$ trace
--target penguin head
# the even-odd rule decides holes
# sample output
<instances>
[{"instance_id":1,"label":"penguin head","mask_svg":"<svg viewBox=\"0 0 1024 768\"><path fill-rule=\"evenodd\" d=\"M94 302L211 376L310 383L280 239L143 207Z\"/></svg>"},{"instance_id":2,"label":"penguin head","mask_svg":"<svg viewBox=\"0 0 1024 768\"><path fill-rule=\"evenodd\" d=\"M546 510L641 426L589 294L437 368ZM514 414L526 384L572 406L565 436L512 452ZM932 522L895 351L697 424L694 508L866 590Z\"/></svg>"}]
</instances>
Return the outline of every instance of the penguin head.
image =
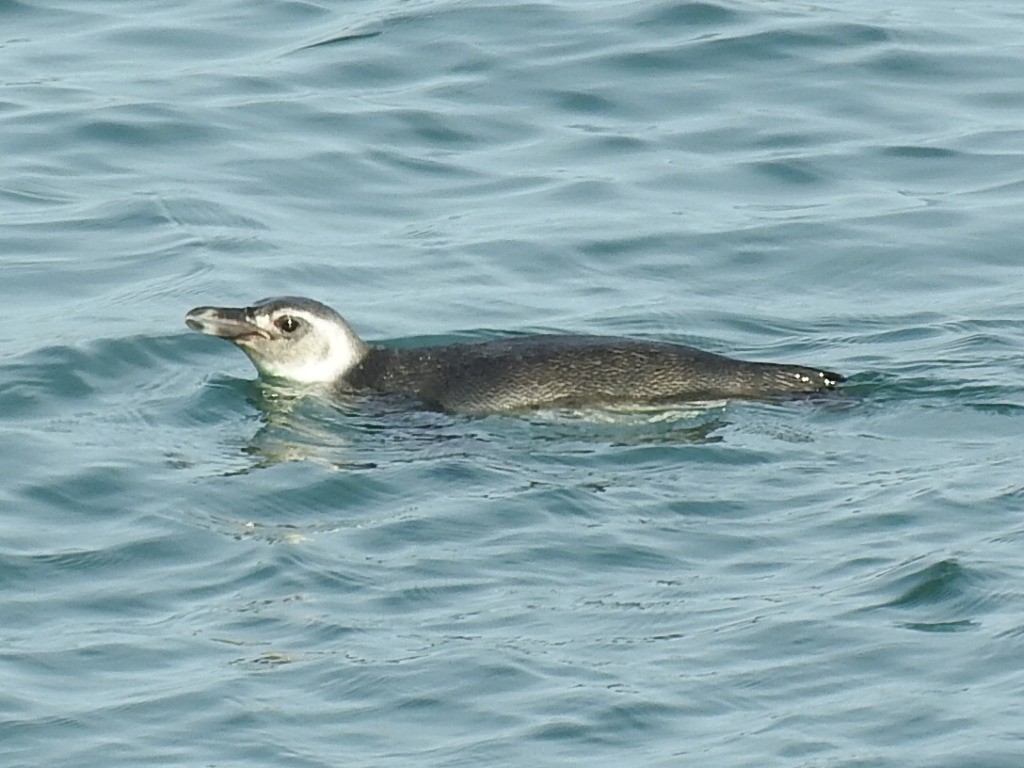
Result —
<instances>
[{"instance_id":1,"label":"penguin head","mask_svg":"<svg viewBox=\"0 0 1024 768\"><path fill-rule=\"evenodd\" d=\"M224 338L234 343L246 353L262 377L294 384L311 385L331 384L343 378L366 354L367 348L340 314L320 302L300 297L278 297L261 300L250 306L241 308L199 307L188 312L185 319L187 326L208 335Z\"/></svg>"}]
</instances>

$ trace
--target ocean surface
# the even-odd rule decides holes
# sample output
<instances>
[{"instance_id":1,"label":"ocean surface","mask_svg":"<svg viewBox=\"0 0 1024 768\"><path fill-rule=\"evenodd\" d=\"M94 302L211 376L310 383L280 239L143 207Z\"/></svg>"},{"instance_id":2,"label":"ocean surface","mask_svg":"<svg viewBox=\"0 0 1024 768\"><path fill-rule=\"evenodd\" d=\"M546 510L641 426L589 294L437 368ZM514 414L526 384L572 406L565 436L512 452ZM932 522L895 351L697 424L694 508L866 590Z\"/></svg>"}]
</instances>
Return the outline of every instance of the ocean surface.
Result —
<instances>
[{"instance_id":1,"label":"ocean surface","mask_svg":"<svg viewBox=\"0 0 1024 768\"><path fill-rule=\"evenodd\" d=\"M451 0L104 2L0 0L0 766L613 766L1017 768L1024 764L1024 58L1024 6L1014 0L983 2L482 2ZM312 296L340 310L365 339L399 346L533 332L595 333L674 341L744 358L819 365L850 377L836 396L791 402L714 404L635 414L601 410L476 417L290 394L256 382L251 363L232 345L186 330L183 314L195 305L239 305L279 293Z\"/></svg>"}]
</instances>

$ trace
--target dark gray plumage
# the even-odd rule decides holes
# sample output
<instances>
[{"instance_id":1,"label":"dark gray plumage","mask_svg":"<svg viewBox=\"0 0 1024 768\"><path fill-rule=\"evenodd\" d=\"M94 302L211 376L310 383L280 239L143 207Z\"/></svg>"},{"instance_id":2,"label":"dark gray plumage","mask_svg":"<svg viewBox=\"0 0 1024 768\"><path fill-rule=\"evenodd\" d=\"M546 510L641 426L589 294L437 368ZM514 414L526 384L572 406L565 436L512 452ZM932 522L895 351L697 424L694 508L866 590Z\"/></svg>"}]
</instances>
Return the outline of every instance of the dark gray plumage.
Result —
<instances>
[{"instance_id":1,"label":"dark gray plumage","mask_svg":"<svg viewBox=\"0 0 1024 768\"><path fill-rule=\"evenodd\" d=\"M810 393L833 387L843 377L830 372L798 366L745 362L674 344L589 336L535 336L483 342L398 350L370 347L365 357L339 383L342 387L412 395L448 411L481 412L550 407L719 400L736 398L755 399L798 393Z\"/></svg>"},{"instance_id":2,"label":"dark gray plumage","mask_svg":"<svg viewBox=\"0 0 1024 768\"><path fill-rule=\"evenodd\" d=\"M298 383L327 385L341 391L408 395L445 411L472 413L522 410L546 407L572 407L772 398L828 390L844 380L841 375L820 369L793 365L741 361L676 344L597 336L528 336L483 342L396 349L364 344L336 311L307 298L270 299L244 309L202 307L191 311L185 320L191 328L232 340L246 352L263 375Z\"/></svg>"}]
</instances>

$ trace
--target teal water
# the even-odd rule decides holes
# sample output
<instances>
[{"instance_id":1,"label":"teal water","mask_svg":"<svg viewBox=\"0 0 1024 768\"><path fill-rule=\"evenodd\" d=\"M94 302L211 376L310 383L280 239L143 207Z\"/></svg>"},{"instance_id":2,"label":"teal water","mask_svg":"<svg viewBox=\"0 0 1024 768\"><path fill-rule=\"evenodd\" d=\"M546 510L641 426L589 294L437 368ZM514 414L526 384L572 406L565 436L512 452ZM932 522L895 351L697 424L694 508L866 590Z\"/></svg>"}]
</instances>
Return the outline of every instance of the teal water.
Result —
<instances>
[{"instance_id":1,"label":"teal water","mask_svg":"<svg viewBox=\"0 0 1024 768\"><path fill-rule=\"evenodd\" d=\"M1017 4L656 2L508 4L453 2L7 2L0 2L0 240L5 320L0 339L0 764L7 766L483 766L1019 766L1024 752L1024 390L1019 219L1024 208L1024 15ZM841 394L824 402L743 403L650 416L590 413L467 418L286 397L260 386L238 350L184 329L183 314L197 304L235 304L284 293L314 296L340 309L364 337L399 344L543 331L618 334L677 341L739 356L822 365L852 377Z\"/></svg>"}]
</instances>

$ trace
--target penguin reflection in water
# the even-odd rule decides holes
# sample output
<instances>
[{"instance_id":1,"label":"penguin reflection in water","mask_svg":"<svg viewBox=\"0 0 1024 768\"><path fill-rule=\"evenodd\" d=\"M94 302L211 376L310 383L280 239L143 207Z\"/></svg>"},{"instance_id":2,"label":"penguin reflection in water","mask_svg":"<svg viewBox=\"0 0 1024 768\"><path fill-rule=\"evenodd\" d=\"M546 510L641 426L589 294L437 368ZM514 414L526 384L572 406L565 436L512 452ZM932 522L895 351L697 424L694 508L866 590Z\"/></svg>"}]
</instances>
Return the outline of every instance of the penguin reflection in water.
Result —
<instances>
[{"instance_id":1,"label":"penguin reflection in water","mask_svg":"<svg viewBox=\"0 0 1024 768\"><path fill-rule=\"evenodd\" d=\"M263 378L296 385L319 386L338 392L361 392L404 395L418 399L430 407L456 413L479 414L539 409L668 404L743 399L761 400L830 390L845 379L839 374L812 367L738 360L677 344L602 336L539 335L403 349L387 348L364 343L341 316L327 305L306 298L283 297L263 300L244 308L199 307L186 314L186 324L192 329L233 342L247 354Z\"/></svg>"}]
</instances>

